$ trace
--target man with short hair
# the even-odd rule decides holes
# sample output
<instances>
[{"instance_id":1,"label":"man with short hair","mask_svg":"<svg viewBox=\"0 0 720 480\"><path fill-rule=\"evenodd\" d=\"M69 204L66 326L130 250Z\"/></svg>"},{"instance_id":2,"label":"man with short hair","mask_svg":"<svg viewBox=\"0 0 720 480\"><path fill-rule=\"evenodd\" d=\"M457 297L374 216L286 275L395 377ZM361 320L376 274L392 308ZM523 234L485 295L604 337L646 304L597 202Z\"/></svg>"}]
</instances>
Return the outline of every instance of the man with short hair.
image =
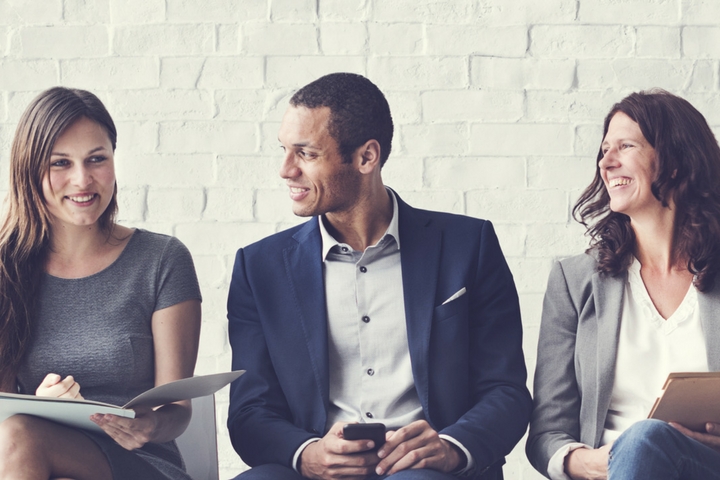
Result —
<instances>
[{"instance_id":1,"label":"man with short hair","mask_svg":"<svg viewBox=\"0 0 720 480\"><path fill-rule=\"evenodd\" d=\"M286 180L295 215L313 217L309 222L268 237L237 252L228 301L229 334L233 353L233 369L247 369L247 373L232 385L228 423L232 444L245 462L254 468L240 475L243 480L328 479L340 478L450 479L456 476L486 480L501 479L503 459L525 432L532 406L521 347L521 321L516 290L490 221L411 208L382 183L381 169L390 154L393 128L388 102L378 88L363 76L338 72L320 78L295 93L283 118L278 137L285 156L279 174ZM388 427L385 443L377 448L372 440L350 440L343 437L344 424L382 422Z\"/></svg>"}]
</instances>

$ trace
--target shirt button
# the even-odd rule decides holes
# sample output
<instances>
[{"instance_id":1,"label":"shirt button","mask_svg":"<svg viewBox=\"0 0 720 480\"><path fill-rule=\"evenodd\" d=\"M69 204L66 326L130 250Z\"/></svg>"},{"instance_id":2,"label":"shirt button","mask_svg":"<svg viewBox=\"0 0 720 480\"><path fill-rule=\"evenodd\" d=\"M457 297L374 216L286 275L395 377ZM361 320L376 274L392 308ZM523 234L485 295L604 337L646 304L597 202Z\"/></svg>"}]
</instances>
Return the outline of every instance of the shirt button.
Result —
<instances>
[{"instance_id":1,"label":"shirt button","mask_svg":"<svg viewBox=\"0 0 720 480\"><path fill-rule=\"evenodd\" d=\"M367 374L370 376L373 376L374 374L374 370L371 368L367 370Z\"/></svg>"},{"instance_id":2,"label":"shirt button","mask_svg":"<svg viewBox=\"0 0 720 480\"><path fill-rule=\"evenodd\" d=\"M370 412L366 412L366 414L365 414L367 418L373 418L373 414Z\"/></svg>"},{"instance_id":3,"label":"shirt button","mask_svg":"<svg viewBox=\"0 0 720 480\"><path fill-rule=\"evenodd\" d=\"M365 266L361 266L360 269L360 270L362 273L366 273L367 272L367 268Z\"/></svg>"},{"instance_id":4,"label":"shirt button","mask_svg":"<svg viewBox=\"0 0 720 480\"><path fill-rule=\"evenodd\" d=\"M362 320L365 323L369 323L370 321L370 317L368 316L364 316L363 315Z\"/></svg>"},{"instance_id":5,"label":"shirt button","mask_svg":"<svg viewBox=\"0 0 720 480\"><path fill-rule=\"evenodd\" d=\"M346 247L341 247L342 252L348 252L348 248Z\"/></svg>"}]
</instances>

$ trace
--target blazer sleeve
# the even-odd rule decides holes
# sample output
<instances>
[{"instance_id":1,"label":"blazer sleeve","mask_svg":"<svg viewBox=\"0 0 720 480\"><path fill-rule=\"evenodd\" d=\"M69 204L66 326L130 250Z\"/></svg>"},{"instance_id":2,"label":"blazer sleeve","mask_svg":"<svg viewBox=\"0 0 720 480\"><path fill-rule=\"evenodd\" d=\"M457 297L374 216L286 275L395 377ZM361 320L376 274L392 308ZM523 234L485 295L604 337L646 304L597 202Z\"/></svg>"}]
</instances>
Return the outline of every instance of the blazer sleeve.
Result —
<instances>
[{"instance_id":1,"label":"blazer sleeve","mask_svg":"<svg viewBox=\"0 0 720 480\"><path fill-rule=\"evenodd\" d=\"M534 382L534 406L526 448L528 458L533 466L541 473L547 477L548 462L555 452L566 444L580 441L580 418L581 394L577 379L575 359L576 341L579 313L572 300L566 276L562 264L558 262L554 266L550 274L544 299Z\"/></svg>"},{"instance_id":2,"label":"blazer sleeve","mask_svg":"<svg viewBox=\"0 0 720 480\"><path fill-rule=\"evenodd\" d=\"M462 443L472 455L476 465L476 474L481 474L489 468L498 467L504 463L504 456L510 452L525 433L532 408L532 401L526 385L526 370L522 347L522 326L517 293L512 275L503 255L491 222L485 220L480 233L480 242L475 273L468 291L468 332L469 386L470 408L456 421L440 431Z\"/></svg>"},{"instance_id":3,"label":"blazer sleeve","mask_svg":"<svg viewBox=\"0 0 720 480\"><path fill-rule=\"evenodd\" d=\"M232 444L245 463L251 466L273 463L292 467L292 459L298 447L308 440L318 436L296 426L290 421L292 414L274 369L261 323L255 296L248 278L244 252L241 248L237 254L230 285L228 301L228 331L232 352L232 370L245 369L246 373L231 385L229 413L227 423Z\"/></svg>"}]
</instances>

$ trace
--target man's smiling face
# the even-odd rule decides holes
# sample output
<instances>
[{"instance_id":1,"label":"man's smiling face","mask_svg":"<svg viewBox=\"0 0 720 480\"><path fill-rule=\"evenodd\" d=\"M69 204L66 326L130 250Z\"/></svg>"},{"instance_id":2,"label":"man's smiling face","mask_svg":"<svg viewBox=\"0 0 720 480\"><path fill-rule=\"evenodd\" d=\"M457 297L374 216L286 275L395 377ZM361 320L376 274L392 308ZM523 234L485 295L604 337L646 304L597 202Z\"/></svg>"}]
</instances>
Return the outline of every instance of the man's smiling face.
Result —
<instances>
[{"instance_id":1,"label":"man's smiling face","mask_svg":"<svg viewBox=\"0 0 720 480\"><path fill-rule=\"evenodd\" d=\"M285 179L290 191L289 195L293 202L293 212L299 216L312 216L350 211L359 198L361 186L361 175L352 163L344 163L337 142L331 135L328 128L331 111L328 107L310 108L290 105L283 118L278 137L284 156L279 175Z\"/></svg>"}]
</instances>

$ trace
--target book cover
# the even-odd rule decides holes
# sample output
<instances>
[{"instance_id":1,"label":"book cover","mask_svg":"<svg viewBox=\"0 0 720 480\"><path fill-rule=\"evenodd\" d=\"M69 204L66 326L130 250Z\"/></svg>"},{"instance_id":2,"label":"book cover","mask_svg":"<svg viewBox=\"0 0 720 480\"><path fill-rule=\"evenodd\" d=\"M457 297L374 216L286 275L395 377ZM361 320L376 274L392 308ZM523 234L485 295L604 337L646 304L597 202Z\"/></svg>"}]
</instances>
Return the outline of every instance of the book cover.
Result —
<instances>
[{"instance_id":1,"label":"book cover","mask_svg":"<svg viewBox=\"0 0 720 480\"><path fill-rule=\"evenodd\" d=\"M705 424L709 422L720 423L720 382L720 372L681 372L670 374L665 383L662 394L656 401L648 417L665 421L679 423L694 431L705 431Z\"/></svg>"},{"instance_id":2,"label":"book cover","mask_svg":"<svg viewBox=\"0 0 720 480\"><path fill-rule=\"evenodd\" d=\"M243 374L244 370L192 377L179 380L155 387L137 396L123 406L118 406L105 403L87 400L58 398L8 393L0 393L0 422L15 414L25 414L37 416L73 427L86 429L97 432L104 432L88 418L95 413L106 414L112 414L128 418L134 418L135 413L131 408L139 406L154 407L177 401L184 400L211 395Z\"/></svg>"}]
</instances>

